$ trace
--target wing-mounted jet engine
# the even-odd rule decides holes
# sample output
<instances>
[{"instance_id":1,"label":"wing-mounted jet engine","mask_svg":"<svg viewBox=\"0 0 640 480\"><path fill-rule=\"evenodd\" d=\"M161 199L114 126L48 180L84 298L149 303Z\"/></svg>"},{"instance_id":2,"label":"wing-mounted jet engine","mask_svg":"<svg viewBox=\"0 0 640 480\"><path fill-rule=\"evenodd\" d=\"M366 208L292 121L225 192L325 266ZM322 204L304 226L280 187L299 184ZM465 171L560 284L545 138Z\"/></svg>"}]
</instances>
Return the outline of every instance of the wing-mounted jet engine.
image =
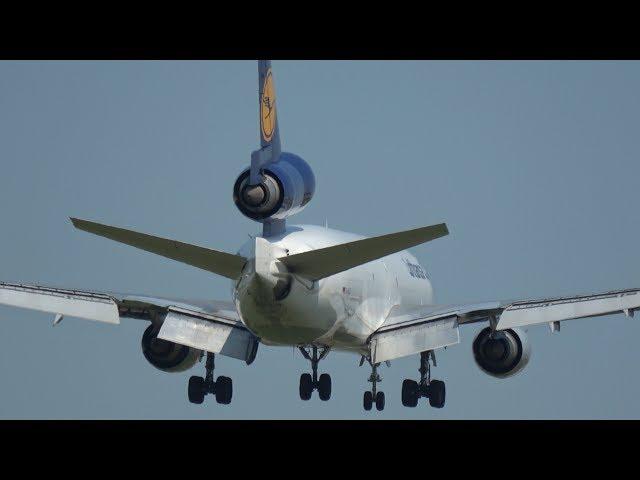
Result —
<instances>
[{"instance_id":1,"label":"wing-mounted jet engine","mask_svg":"<svg viewBox=\"0 0 640 480\"><path fill-rule=\"evenodd\" d=\"M261 148L251 154L251 165L241 173L234 184L233 193L234 204L246 217L264 224L264 237L283 232L286 218L302 210L312 198L315 191L315 177L309 165L297 155L281 151L274 84L270 61L258 61L259 77L259 108Z\"/></svg>"},{"instance_id":2,"label":"wing-mounted jet engine","mask_svg":"<svg viewBox=\"0 0 640 480\"><path fill-rule=\"evenodd\" d=\"M187 346L160 339L158 337L159 329L152 323L145 331L141 341L142 351L145 358L155 368L165 372L183 372L193 367L201 355L201 351Z\"/></svg>"},{"instance_id":3,"label":"wing-mounted jet engine","mask_svg":"<svg viewBox=\"0 0 640 480\"><path fill-rule=\"evenodd\" d=\"M475 362L482 371L489 375L499 378L507 378L520 372L529 362L531 350L526 334L518 328L497 331L493 331L490 327L486 327L478 333L473 342L473 351Z\"/></svg>"}]
</instances>

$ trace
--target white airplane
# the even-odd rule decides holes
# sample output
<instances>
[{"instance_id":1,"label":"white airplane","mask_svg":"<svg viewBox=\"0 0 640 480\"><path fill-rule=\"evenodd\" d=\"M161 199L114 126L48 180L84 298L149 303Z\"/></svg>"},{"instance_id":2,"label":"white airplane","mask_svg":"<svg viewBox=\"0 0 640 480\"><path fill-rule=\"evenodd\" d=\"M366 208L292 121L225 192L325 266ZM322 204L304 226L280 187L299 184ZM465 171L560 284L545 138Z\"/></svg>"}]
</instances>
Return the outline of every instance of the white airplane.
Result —
<instances>
[{"instance_id":1,"label":"white airplane","mask_svg":"<svg viewBox=\"0 0 640 480\"><path fill-rule=\"evenodd\" d=\"M84 291L0 282L0 304L55 313L54 326L67 316L115 324L125 317L151 322L142 337L142 353L153 366L165 372L184 372L206 356L205 377L191 376L188 386L189 401L200 405L206 394L213 394L219 404L229 404L232 398L232 380L223 375L214 380L214 359L217 354L253 363L259 346L296 346L311 364L312 372L300 376L299 397L308 401L316 389L323 402L331 397L331 377L325 373L318 376L318 364L332 349L352 352L370 364L372 389L363 393L364 410L384 410L385 394L376 388L381 379L377 371L380 363L411 355L420 355L420 380L405 379L401 388L402 405L413 408L423 396L435 408L445 406L445 383L431 378L431 365L436 365L435 350L460 343L459 326L480 322L488 324L473 340L473 354L479 369L500 379L520 372L530 360L530 345L520 327L547 323L554 333L560 330L560 321L619 313L632 317L640 305L640 288L544 300L492 301L478 304L436 305L428 273L407 249L449 234L445 223L369 238L317 226L286 226L286 219L303 209L314 196L315 178L310 166L299 156L281 151L274 86L270 61L258 61L261 148L252 153L250 166L239 175L232 190L236 207L249 218L263 224L262 235L251 239L234 254L74 218L70 219L76 228L227 277L232 281L232 302L197 302L105 292Z\"/></svg>"}]
</instances>

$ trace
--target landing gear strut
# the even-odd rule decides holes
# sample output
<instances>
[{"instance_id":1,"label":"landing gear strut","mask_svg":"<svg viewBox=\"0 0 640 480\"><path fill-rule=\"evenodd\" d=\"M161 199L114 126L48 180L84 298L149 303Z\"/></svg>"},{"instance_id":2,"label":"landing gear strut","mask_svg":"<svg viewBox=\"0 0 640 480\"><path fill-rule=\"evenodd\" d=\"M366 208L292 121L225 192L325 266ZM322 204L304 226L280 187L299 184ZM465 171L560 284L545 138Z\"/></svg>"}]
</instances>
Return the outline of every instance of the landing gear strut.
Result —
<instances>
[{"instance_id":1,"label":"landing gear strut","mask_svg":"<svg viewBox=\"0 0 640 480\"><path fill-rule=\"evenodd\" d=\"M314 390L318 390L319 396L322 401L326 401L330 399L331 395L331 378L328 374L324 373L319 376L317 372L319 361L326 357L330 350L329 347L323 346L319 356L318 353L318 346L312 345L309 353L309 347L303 346L298 347L305 359L309 360L312 365L312 375L308 373L301 374L299 388L299 394L301 399L306 401L310 399Z\"/></svg>"},{"instance_id":2,"label":"landing gear strut","mask_svg":"<svg viewBox=\"0 0 640 480\"><path fill-rule=\"evenodd\" d=\"M420 397L425 397L429 399L429 404L435 408L442 408L445 403L445 382L438 380L431 380L430 361L433 361L434 366L437 366L434 353L432 350L420 353L420 382L408 379L404 380L402 386L402 404L407 407L416 407Z\"/></svg>"},{"instance_id":3,"label":"landing gear strut","mask_svg":"<svg viewBox=\"0 0 640 480\"><path fill-rule=\"evenodd\" d=\"M188 395L190 403L198 404L202 404L206 394L210 394L215 395L217 403L222 404L230 404L232 397L232 379L225 376L220 376L214 382L215 354L208 352L205 366L206 372L205 377L192 376L189 380L188 389Z\"/></svg>"},{"instance_id":4,"label":"landing gear strut","mask_svg":"<svg viewBox=\"0 0 640 480\"><path fill-rule=\"evenodd\" d=\"M377 391L377 383L382 381L382 377L378 374L377 369L380 364L371 362L370 358L366 358L371 367L372 371L368 381L372 383L372 387L371 391L365 391L363 398L363 406L366 411L370 411L374 402L378 411L383 411L385 404L385 394L381 391ZM361 366L364 362L364 356L361 362Z\"/></svg>"}]
</instances>

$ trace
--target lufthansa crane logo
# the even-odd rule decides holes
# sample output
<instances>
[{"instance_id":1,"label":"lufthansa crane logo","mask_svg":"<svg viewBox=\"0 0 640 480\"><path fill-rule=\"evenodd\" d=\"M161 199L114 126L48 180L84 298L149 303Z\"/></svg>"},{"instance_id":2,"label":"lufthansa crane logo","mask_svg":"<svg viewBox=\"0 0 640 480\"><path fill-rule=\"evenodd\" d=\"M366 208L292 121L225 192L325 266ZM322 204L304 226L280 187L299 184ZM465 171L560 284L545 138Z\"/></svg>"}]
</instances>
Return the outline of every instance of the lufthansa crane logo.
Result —
<instances>
[{"instance_id":1,"label":"lufthansa crane logo","mask_svg":"<svg viewBox=\"0 0 640 480\"><path fill-rule=\"evenodd\" d=\"M267 142L271 141L274 133L276 122L275 93L271 69L269 69L265 76L262 95L260 103L261 121L261 131L263 139Z\"/></svg>"}]
</instances>

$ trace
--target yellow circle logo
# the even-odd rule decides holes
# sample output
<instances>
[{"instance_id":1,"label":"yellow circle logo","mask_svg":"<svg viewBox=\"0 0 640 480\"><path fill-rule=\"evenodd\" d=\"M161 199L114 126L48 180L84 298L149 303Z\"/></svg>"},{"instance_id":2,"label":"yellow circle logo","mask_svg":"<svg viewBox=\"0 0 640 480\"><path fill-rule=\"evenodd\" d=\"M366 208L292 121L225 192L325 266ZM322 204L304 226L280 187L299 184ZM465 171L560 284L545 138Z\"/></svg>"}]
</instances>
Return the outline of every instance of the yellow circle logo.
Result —
<instances>
[{"instance_id":1,"label":"yellow circle logo","mask_svg":"<svg viewBox=\"0 0 640 480\"><path fill-rule=\"evenodd\" d=\"M267 142L271 141L275 129L276 123L275 92L271 70L270 68L266 74L263 86L263 91L260 104L261 118L261 130L263 139Z\"/></svg>"}]
</instances>

